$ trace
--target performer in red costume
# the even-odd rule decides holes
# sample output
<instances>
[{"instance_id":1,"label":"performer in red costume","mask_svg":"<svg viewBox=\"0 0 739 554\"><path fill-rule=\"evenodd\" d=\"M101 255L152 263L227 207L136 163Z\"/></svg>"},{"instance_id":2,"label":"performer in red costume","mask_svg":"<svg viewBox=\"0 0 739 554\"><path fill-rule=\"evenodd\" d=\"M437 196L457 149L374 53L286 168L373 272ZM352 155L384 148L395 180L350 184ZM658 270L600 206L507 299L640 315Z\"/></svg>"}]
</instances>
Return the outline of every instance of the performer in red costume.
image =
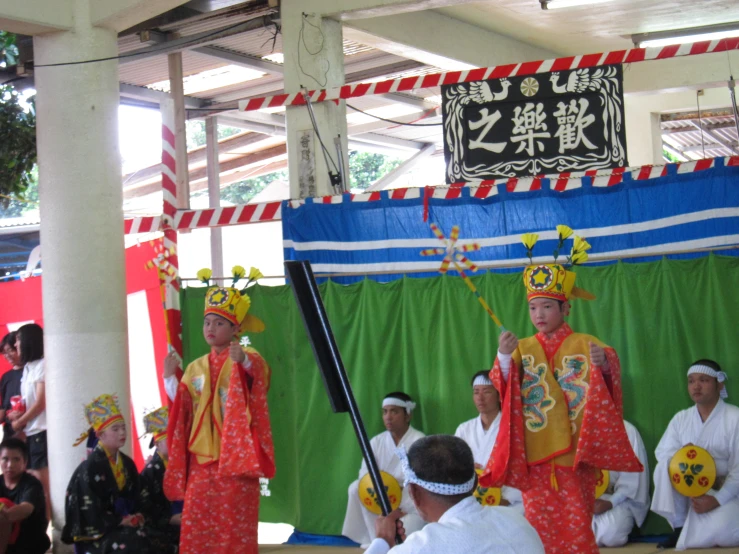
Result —
<instances>
[{"instance_id":1,"label":"performer in red costume","mask_svg":"<svg viewBox=\"0 0 739 554\"><path fill-rule=\"evenodd\" d=\"M510 332L504 331L499 338L499 352L490 376L503 401L500 429L492 454L480 482L484 486L510 486L522 490L526 517L539 533L547 554L595 554L599 552L592 530L592 521L595 497L596 468L637 473L643 469L630 444L623 424L619 358L615 351L592 336L573 332L563 318L569 314L571 297L594 299L592 295L574 286L576 274L556 263L527 266L523 276L527 292L531 320L538 330L537 334L520 341ZM585 261L590 244L576 236L568 262L573 265ZM560 240L555 256L572 233L571 229L562 225L557 228ZM523 236L529 257L538 235L528 234Z\"/></svg>"},{"instance_id":2,"label":"performer in red costume","mask_svg":"<svg viewBox=\"0 0 739 554\"><path fill-rule=\"evenodd\" d=\"M243 289L216 287L207 289L203 333L212 351L188 365L179 385L169 420L168 435L169 462L164 480L164 492L170 500L183 500L180 554L258 554L259 477L272 478L275 472L274 454L266 394L270 383L270 368L254 348L242 348L238 340L240 332L262 332L265 324L247 312L251 302ZM246 275L243 267L234 266L234 285ZM261 277L261 273L252 267L246 286ZM211 276L210 270L201 270L197 275L207 284Z\"/></svg>"}]
</instances>

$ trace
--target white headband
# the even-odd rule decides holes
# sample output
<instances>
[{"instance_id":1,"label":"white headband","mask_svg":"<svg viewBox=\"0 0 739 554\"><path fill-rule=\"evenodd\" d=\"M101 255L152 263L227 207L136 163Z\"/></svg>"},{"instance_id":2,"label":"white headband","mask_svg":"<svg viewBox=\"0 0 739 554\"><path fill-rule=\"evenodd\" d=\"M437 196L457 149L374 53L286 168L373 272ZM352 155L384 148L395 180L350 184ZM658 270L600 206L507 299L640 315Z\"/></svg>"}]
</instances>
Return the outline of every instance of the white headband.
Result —
<instances>
[{"instance_id":1,"label":"white headband","mask_svg":"<svg viewBox=\"0 0 739 554\"><path fill-rule=\"evenodd\" d=\"M723 383L727 379L727 375L722 371L717 371L710 367L705 365L697 364L690 367L687 373L688 376L692 374L703 374L711 377L716 378L719 383ZM727 398L728 394L725 387L723 387L720 392L720 398Z\"/></svg>"},{"instance_id":2,"label":"white headband","mask_svg":"<svg viewBox=\"0 0 739 554\"><path fill-rule=\"evenodd\" d=\"M405 401L398 398L392 397L388 397L383 399L382 406L383 408L389 406L396 406L404 408L409 415L414 409L415 409L416 405L413 401Z\"/></svg>"},{"instance_id":3,"label":"white headband","mask_svg":"<svg viewBox=\"0 0 739 554\"><path fill-rule=\"evenodd\" d=\"M468 493L473 490L476 480L476 476L474 472L472 477L468 482L461 484L448 484L428 482L418 478L410 466L405 449L402 445L394 450L401 462L405 477L404 487L407 487L410 483L414 483L428 491L434 493L447 496L458 495Z\"/></svg>"},{"instance_id":4,"label":"white headband","mask_svg":"<svg viewBox=\"0 0 739 554\"><path fill-rule=\"evenodd\" d=\"M492 382L487 375L478 375L474 380L472 384L473 388L475 386L492 386L493 384Z\"/></svg>"}]
</instances>

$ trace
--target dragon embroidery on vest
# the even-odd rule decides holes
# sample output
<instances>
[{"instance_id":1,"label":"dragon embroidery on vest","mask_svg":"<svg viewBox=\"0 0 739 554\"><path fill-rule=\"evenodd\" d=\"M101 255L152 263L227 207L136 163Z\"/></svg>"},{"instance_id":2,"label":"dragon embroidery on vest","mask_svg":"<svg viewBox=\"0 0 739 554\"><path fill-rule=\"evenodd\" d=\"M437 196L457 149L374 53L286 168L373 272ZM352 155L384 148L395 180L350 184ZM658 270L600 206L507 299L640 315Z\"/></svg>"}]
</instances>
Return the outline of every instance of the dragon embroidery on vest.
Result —
<instances>
[{"instance_id":1,"label":"dragon embroidery on vest","mask_svg":"<svg viewBox=\"0 0 739 554\"><path fill-rule=\"evenodd\" d=\"M562 357L563 370L556 368L554 374L567 400L568 405L569 417L572 423L572 434L576 433L577 429L575 421L576 421L585 404L586 394L589 386L586 380L588 373L588 361L586 356L581 354Z\"/></svg>"},{"instance_id":2,"label":"dragon embroidery on vest","mask_svg":"<svg viewBox=\"0 0 739 554\"><path fill-rule=\"evenodd\" d=\"M530 355L523 355L522 364L524 373L521 391L523 404L522 409L526 420L525 425L531 432L539 432L547 426L547 412L554 407L555 402L549 393L549 387L545 379L547 366L543 363L533 368L534 357Z\"/></svg>"}]
</instances>

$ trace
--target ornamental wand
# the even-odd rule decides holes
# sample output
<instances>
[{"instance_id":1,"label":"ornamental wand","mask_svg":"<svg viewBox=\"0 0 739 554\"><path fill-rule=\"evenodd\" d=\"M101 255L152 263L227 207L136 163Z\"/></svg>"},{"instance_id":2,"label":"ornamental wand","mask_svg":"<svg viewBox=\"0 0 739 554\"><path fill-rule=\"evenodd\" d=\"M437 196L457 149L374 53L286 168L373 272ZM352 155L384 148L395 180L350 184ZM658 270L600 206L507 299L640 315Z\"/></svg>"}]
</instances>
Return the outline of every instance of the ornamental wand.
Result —
<instances>
[{"instance_id":1,"label":"ornamental wand","mask_svg":"<svg viewBox=\"0 0 739 554\"><path fill-rule=\"evenodd\" d=\"M454 264L455 268L467 286L473 293L479 302L497 326L502 332L506 331L501 322L472 282L460 264L460 262L468 267L469 271L475 272L479 268L462 253L467 252L480 250L480 245L476 243L466 244L459 246L456 245L459 234L459 226L453 226L448 241L440 228L434 223L430 224L431 229L436 236L445 246L445 248L437 248L425 249L420 252L421 256L444 255L439 272L445 275L448 270L450 264Z\"/></svg>"}]
</instances>

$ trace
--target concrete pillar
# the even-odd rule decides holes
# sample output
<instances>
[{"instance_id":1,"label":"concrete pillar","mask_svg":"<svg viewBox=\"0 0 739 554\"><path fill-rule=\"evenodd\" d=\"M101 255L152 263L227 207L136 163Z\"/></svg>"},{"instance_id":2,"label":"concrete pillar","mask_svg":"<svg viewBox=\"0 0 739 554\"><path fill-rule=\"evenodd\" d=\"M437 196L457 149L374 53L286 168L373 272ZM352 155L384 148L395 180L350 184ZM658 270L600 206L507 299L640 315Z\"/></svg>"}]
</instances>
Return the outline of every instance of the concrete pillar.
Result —
<instances>
[{"instance_id":1,"label":"concrete pillar","mask_svg":"<svg viewBox=\"0 0 739 554\"><path fill-rule=\"evenodd\" d=\"M303 86L311 90L337 87L344 84L344 73L341 23L312 14L304 14L301 5L303 0L284 0L281 5L283 48L285 55L284 74L285 90L289 93L298 92ZM340 166L334 139L340 135L342 156L348 173L348 162L346 108L344 100L337 103L329 101L313 105L317 126L330 159L327 166L317 135L314 131L306 106L288 107L286 111L288 159L291 198L335 194L328 175L329 170L338 173L333 165Z\"/></svg>"},{"instance_id":2,"label":"concrete pillar","mask_svg":"<svg viewBox=\"0 0 739 554\"><path fill-rule=\"evenodd\" d=\"M43 246L43 302L45 326L46 377L49 462L56 552L60 552L58 537L64 522L64 497L70 476L85 455L84 447L73 448L72 443L86 427L82 406L101 393L115 393L130 425L129 405L127 329L122 201L121 164L118 143L118 61L110 61L53 67L38 67L49 64L117 56L116 31L91 26L89 0L72 0L74 30L43 35L34 37L39 175L39 190L41 209L41 242Z\"/></svg>"}]
</instances>

